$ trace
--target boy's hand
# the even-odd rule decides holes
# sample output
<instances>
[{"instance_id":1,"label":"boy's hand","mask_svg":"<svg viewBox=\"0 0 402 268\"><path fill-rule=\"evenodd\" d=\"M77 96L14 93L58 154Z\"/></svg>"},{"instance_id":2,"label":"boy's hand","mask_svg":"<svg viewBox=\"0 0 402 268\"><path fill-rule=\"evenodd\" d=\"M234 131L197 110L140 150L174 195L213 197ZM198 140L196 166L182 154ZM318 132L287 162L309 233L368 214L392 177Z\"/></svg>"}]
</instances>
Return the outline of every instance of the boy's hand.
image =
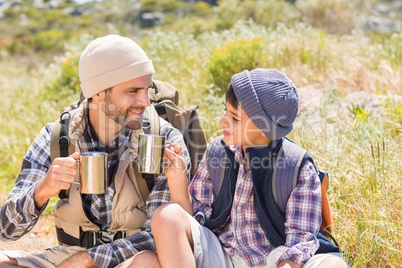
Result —
<instances>
[{"instance_id":1,"label":"boy's hand","mask_svg":"<svg viewBox=\"0 0 402 268\"><path fill-rule=\"evenodd\" d=\"M166 175L169 181L170 180L174 179L178 176L182 176L182 174L187 174L187 166L183 156L183 152L181 147L180 144L175 144L167 143L165 149L163 168L164 168L163 171Z\"/></svg>"},{"instance_id":2,"label":"boy's hand","mask_svg":"<svg viewBox=\"0 0 402 268\"><path fill-rule=\"evenodd\" d=\"M61 190L70 188L71 183L73 183L77 172L77 161L80 157L79 153L75 153L67 157L61 157L55 159L44 177L39 180L35 188L34 198L36 207L39 209L43 207L43 206L48 200L50 198L57 195Z\"/></svg>"},{"instance_id":3,"label":"boy's hand","mask_svg":"<svg viewBox=\"0 0 402 268\"><path fill-rule=\"evenodd\" d=\"M167 143L165 150L164 159L164 172L167 178L171 197L171 202L179 204L185 210L191 215L193 215L193 211L191 199L190 195L188 191L187 166L183 156L183 152L180 144L173 144Z\"/></svg>"}]
</instances>

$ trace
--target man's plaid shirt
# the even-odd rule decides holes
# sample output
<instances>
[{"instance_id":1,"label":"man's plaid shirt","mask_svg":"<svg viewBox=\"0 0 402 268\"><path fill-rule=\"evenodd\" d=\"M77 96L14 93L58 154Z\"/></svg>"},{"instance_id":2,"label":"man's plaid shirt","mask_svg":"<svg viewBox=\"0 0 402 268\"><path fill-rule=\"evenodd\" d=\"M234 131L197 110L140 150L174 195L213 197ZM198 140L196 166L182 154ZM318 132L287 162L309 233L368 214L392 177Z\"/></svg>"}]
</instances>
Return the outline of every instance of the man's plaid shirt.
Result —
<instances>
[{"instance_id":1,"label":"man's plaid shirt","mask_svg":"<svg viewBox=\"0 0 402 268\"><path fill-rule=\"evenodd\" d=\"M51 165L50 150L51 135L53 122L44 127L36 138L23 159L22 168L6 201L0 208L0 239L4 241L12 241L17 240L32 229L45 209L47 204L39 210L34 205L34 192L37 181L45 176ZM150 228L150 219L155 209L161 205L170 202L170 197L165 174L159 174L155 180L154 187L149 196L146 203L147 217L148 219L141 228L141 232L129 237L117 240L111 243L97 246L87 250L99 267L113 267L143 250L156 250L153 237ZM109 226L112 220L112 202L115 191L112 177L107 193L100 195L83 195L84 210L92 221L105 229ZM161 128L160 135L166 136L167 142L181 144L184 155L190 171L190 160L181 133L177 130L168 125ZM124 131L114 142L126 147L132 147L130 140L131 131ZM86 150L108 150L90 138L86 140ZM116 152L107 151L112 157L108 157L108 168L114 169L116 164ZM91 137L91 131L88 126L85 131L88 137Z\"/></svg>"}]
</instances>

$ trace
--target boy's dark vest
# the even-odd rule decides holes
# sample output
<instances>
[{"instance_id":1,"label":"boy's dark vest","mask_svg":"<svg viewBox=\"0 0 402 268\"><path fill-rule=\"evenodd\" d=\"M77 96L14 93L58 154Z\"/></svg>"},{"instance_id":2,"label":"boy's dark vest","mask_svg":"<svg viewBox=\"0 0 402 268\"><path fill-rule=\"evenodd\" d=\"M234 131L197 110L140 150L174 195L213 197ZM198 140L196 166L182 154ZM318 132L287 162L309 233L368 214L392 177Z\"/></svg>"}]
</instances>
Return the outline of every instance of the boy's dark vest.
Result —
<instances>
[{"instance_id":1,"label":"boy's dark vest","mask_svg":"<svg viewBox=\"0 0 402 268\"><path fill-rule=\"evenodd\" d=\"M285 226L286 217L284 212L276 203L274 195L272 179L274 171L274 165L282 164L277 162L278 153L282 150L293 150L287 146L283 146L284 138L271 142L270 146L258 147L251 147L246 149L246 153L250 166L253 187L254 205L258 220L269 242L275 247L284 245L286 241ZM224 143L222 137L218 137L212 144L213 151L212 158L207 159L211 163L219 164L223 166L224 178L220 183L219 189L226 189L216 194L216 199L213 205L213 211L210 219L203 225L212 230L220 228L227 220L230 215L239 168L238 164L234 158L234 154ZM328 240L325 236L319 233L317 237L320 243L320 246L316 253L340 252L339 248ZM302 168L307 160L314 164L313 159L306 153L299 164ZM215 179L212 176L222 176L213 170L209 174L213 181L220 181ZM285 156L284 162L286 162L286 151L282 157Z\"/></svg>"}]
</instances>

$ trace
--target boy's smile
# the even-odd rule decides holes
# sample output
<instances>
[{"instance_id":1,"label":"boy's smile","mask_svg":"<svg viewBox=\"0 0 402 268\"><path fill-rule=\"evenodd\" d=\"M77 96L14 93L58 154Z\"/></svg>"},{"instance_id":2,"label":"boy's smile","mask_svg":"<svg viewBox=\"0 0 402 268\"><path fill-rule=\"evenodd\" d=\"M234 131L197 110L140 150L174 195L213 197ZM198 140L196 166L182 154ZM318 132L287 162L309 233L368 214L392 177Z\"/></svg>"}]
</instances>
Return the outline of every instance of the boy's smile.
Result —
<instances>
[{"instance_id":1,"label":"boy's smile","mask_svg":"<svg viewBox=\"0 0 402 268\"><path fill-rule=\"evenodd\" d=\"M225 112L221 118L220 123L223 129L224 141L227 145L241 145L244 151L248 147L262 145L266 145L270 143L270 141L263 133L250 119L241 107L235 108L227 101L225 103Z\"/></svg>"}]
</instances>

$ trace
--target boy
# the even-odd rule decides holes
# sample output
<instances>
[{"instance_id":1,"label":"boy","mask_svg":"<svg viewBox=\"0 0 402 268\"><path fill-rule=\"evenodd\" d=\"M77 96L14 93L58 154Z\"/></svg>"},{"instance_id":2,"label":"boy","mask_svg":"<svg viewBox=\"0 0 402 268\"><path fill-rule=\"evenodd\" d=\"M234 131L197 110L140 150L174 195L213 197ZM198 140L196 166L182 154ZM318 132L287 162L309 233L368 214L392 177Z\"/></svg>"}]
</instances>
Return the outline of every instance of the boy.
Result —
<instances>
[{"instance_id":1,"label":"boy","mask_svg":"<svg viewBox=\"0 0 402 268\"><path fill-rule=\"evenodd\" d=\"M233 76L226 95L225 112L220 121L223 129L223 137L218 137L212 144L212 149L225 153L227 162L220 162L225 173L219 191L206 162L207 152L188 190L187 186L185 163L178 145L167 147L165 155L165 170L171 195L172 204L165 205L156 210L151 221L151 226L155 239L159 261L162 267L309 267L347 267L346 263L339 257L329 254L315 254L320 245L317 237L321 222L321 202L320 181L311 158L306 153L301 162L296 186L287 200L282 227L273 226L275 214L271 209L279 211L277 206L272 206L272 196L268 192L273 174L273 167L269 163L276 163L278 152L282 150L287 154L283 137L290 133L298 111L299 98L296 87L282 72L269 69L257 69L250 72L244 71ZM281 234L285 239L280 245Z\"/></svg>"}]
</instances>

